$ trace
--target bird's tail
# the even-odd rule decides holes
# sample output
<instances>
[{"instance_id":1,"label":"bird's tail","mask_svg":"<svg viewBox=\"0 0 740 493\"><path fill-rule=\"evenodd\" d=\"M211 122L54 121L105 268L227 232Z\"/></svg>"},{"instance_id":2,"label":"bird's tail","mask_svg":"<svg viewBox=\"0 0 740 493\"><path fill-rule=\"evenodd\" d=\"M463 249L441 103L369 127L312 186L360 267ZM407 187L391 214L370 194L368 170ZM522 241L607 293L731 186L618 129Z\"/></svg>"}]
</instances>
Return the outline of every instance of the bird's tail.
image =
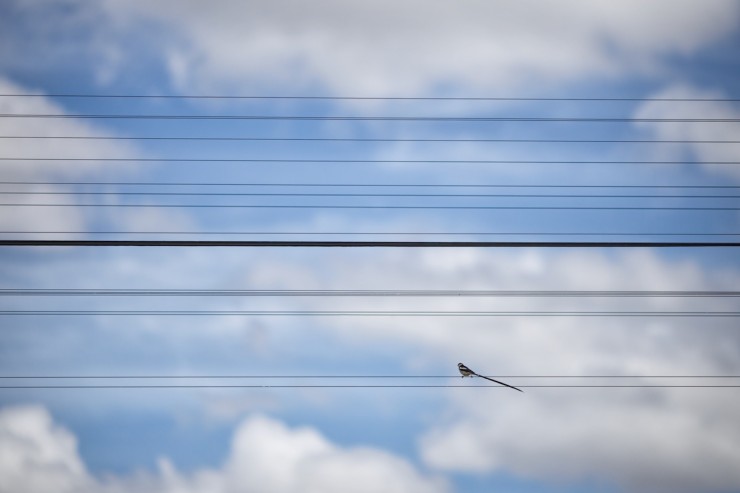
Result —
<instances>
[{"instance_id":1,"label":"bird's tail","mask_svg":"<svg viewBox=\"0 0 740 493\"><path fill-rule=\"evenodd\" d=\"M481 378L485 379L503 386L511 388L518 391L523 392L522 390L516 387L497 380L484 376L480 375L476 373L475 375Z\"/></svg>"}]
</instances>

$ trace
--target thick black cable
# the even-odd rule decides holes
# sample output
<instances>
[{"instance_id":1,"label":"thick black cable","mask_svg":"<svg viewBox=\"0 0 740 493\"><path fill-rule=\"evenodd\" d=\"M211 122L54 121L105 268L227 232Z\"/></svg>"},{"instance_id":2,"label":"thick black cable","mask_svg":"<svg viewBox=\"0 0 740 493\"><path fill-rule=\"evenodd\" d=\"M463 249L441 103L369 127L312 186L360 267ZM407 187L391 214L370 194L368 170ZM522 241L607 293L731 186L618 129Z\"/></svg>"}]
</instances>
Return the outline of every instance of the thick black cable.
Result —
<instances>
[{"instance_id":1,"label":"thick black cable","mask_svg":"<svg viewBox=\"0 0 740 493\"><path fill-rule=\"evenodd\" d=\"M172 296L189 296L284 297L740 297L740 291L696 290L647 291L643 290L549 290L440 290L396 289L392 290L332 289L308 290L290 289L77 289L73 288L53 289L32 288L26 289L0 288L0 296Z\"/></svg>"},{"instance_id":2,"label":"thick black cable","mask_svg":"<svg viewBox=\"0 0 740 493\"><path fill-rule=\"evenodd\" d=\"M679 237L683 236L690 237L727 237L740 236L740 233L655 233L651 232L635 233L613 233L609 232L601 233L597 232L587 233L564 232L560 233L554 232L422 232L354 232L350 231L342 232L297 232L235 231L207 232L191 231L0 231L0 235L7 234L80 235L179 235L210 236L217 235L294 236L536 236L593 237L597 236L614 237Z\"/></svg>"}]
</instances>

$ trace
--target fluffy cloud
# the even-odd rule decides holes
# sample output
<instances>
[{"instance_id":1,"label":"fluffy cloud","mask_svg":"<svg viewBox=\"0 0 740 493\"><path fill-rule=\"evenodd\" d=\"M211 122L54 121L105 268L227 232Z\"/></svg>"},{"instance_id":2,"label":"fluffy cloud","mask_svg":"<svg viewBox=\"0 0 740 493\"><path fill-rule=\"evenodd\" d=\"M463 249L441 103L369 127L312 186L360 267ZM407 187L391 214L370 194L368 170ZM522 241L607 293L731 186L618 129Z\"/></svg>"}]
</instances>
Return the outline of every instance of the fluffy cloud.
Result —
<instances>
[{"instance_id":1,"label":"fluffy cloud","mask_svg":"<svg viewBox=\"0 0 740 493\"><path fill-rule=\"evenodd\" d=\"M463 390L450 394L450 406L420 440L420 451L428 464L450 472L506 472L547 482L594 479L614 483L633 491L708 491L737 488L740 482L735 465L740 458L737 438L740 428L732 411L740 402L728 389L531 389L521 395L498 389ZM407 363L423 373L443 362L451 370L459 359L488 374L551 375L693 375L739 374L740 344L733 319L594 317L451 318L443 317L368 318L327 320L322 324L342 338L393 347L406 346L414 353ZM710 272L689 261L668 261L644 250L611 255L595 252L510 252L472 250L395 252L369 263L347 255L313 277L316 288L411 288L603 290L692 290L733 289L740 281L737 272ZM373 301L373 309L403 310L600 311L668 311L735 310L736 301L653 298L613 299L588 298L566 299L462 299ZM724 384L727 380L615 379L562 379L514 379L513 384ZM289 275L311 280L307 266L264 264L253 273L260 284L290 285ZM331 300L331 309L358 309L359 303Z\"/></svg>"},{"instance_id":2,"label":"fluffy cloud","mask_svg":"<svg viewBox=\"0 0 740 493\"><path fill-rule=\"evenodd\" d=\"M738 5L734 2L717 0L700 5L692 1L654 2L647 6L643 2L567 1L548 3L529 1L488 2L484 1L453 2L416 0L400 4L388 0L363 4L331 0L308 3L292 0L266 3L221 2L218 9L209 8L199 2L159 2L154 6L144 2L115 2L173 25L187 41L187 48L172 48L169 64L183 87L201 86L224 81L232 85L246 81L286 83L300 81L305 85L321 84L340 94L420 94L449 83L473 89L508 88L547 76L551 80L572 80L583 75L617 76L627 70L651 71L664 55L693 53L737 26Z\"/></svg>"},{"instance_id":3,"label":"fluffy cloud","mask_svg":"<svg viewBox=\"0 0 740 493\"><path fill-rule=\"evenodd\" d=\"M680 102L650 101L642 104L635 114L635 118L644 119L700 119L737 120L722 122L694 122L690 121L664 122L642 122L638 125L659 139L683 141L735 141L740 133L740 110L735 103L715 101L688 101ZM723 175L736 180L740 179L740 167L733 165L713 164L717 162L735 162L740 160L740 144L716 144L687 143L669 148L670 153L661 157L672 157L680 159L681 153L688 153L691 157L703 163L704 168L715 174ZM689 86L677 85L666 88L650 97L656 98L673 99L720 99L728 96L717 91L699 89Z\"/></svg>"},{"instance_id":4,"label":"fluffy cloud","mask_svg":"<svg viewBox=\"0 0 740 493\"><path fill-rule=\"evenodd\" d=\"M313 428L291 428L271 418L256 416L245 420L235 433L230 455L222 468L182 474L168 460L162 459L156 474L137 473L130 477L108 477L103 480L94 477L87 470L77 452L75 437L68 431L56 425L46 409L30 406L9 408L0 411L0 492L95 492L116 493L143 492L178 493L232 493L245 491L296 492L367 491L411 492L418 491L444 492L448 488L441 480L425 476L404 460L383 451L371 448L342 448L330 442Z\"/></svg>"},{"instance_id":5,"label":"fluffy cloud","mask_svg":"<svg viewBox=\"0 0 740 493\"><path fill-rule=\"evenodd\" d=\"M58 182L85 180L114 182L122 176L129 176L139 170L136 163L113 167L108 163L95 159L116 158L124 159L140 157L140 153L132 146L106 139L114 134L82 120L73 118L47 119L20 118L0 118L0 135L7 138L0 139L0 156L4 158L21 158L17 161L12 160L2 161L0 180L11 182L1 187L3 191L32 193L36 195L3 195L6 203L35 204L51 203L64 205L60 207L18 207L11 209L13 213L0 214L0 231L32 231L25 237L34 236L34 231L85 231L89 223L103 219L108 221L110 229L137 231L170 227L188 229L190 223L185 214L174 210L150 210L142 209L116 210L104 208L96 210L73 206L80 203L93 202L94 198L85 197L80 199L64 194L75 191L75 187L53 183ZM69 115L69 111L57 102L30 89L0 76L0 94L13 95L18 97L0 97L0 114L32 114ZM89 137L93 140L31 139L13 139L12 136L31 137L72 136ZM67 162L32 160L36 158L63 158L81 159ZM120 202L120 196L107 199L112 203ZM30 182L26 184L13 185L12 182ZM55 235L54 239L62 239L61 235Z\"/></svg>"},{"instance_id":6,"label":"fluffy cloud","mask_svg":"<svg viewBox=\"0 0 740 493\"><path fill-rule=\"evenodd\" d=\"M572 81L584 76L618 77L626 73L650 74L661 70L663 56L692 54L719 39L737 26L738 4L730 0L713 0L699 4L690 0L642 2L635 0L617 2L564 0L558 2L469 0L458 2L415 0L399 3L386 0L364 3L324 0L307 3L295 0L263 2L220 1L217 9L196 0L151 2L110 0L102 3L69 2L64 10L53 2L35 3L34 9L16 7L22 14L56 19L49 31L58 32L57 21L69 31L86 32L91 28L96 34L77 40L87 52L90 44L106 47L105 80L116 70L111 66L133 61L125 46L141 35L160 46L172 76L183 91L253 90L266 87L327 88L334 94L421 94L451 86L470 90L513 89L547 79L549 83ZM68 56L74 37L58 35L52 38ZM155 38L152 28L171 34L164 40ZM33 38L45 39L43 30Z\"/></svg>"},{"instance_id":7,"label":"fluffy cloud","mask_svg":"<svg viewBox=\"0 0 740 493\"><path fill-rule=\"evenodd\" d=\"M735 437L740 433L734 411L740 404L736 393L729 389L527 389L523 395L505 389L472 388L449 393L446 408L426 409L427 429L420 440L420 453L428 465L446 472L505 472L545 482L593 479L612 482L635 491L709 491L740 486L735 466L740 455ZM325 354L326 334L333 337L325 364L331 369L352 367L357 349L362 348L364 362L396 355L411 374L452 374L458 360L485 374L594 375L711 375L740 373L740 341L733 318L569 317L478 318L474 317L339 317L294 321L280 317L259 319L274 373L284 373L286 361L294 368ZM81 260L73 266L76 278L84 279L88 271L106 286L131 285L131 279L150 287L169 286L290 289L486 289L619 290L731 290L740 283L740 273L730 268L713 270L679 257L670 261L645 249L624 252L462 249L324 252L223 251L215 265L211 252L190 250L148 255L128 253ZM647 298L402 298L389 299L228 299L222 309L329 310L361 310L644 311L736 311L735 299ZM239 471L267 474L255 452L282 455L280 443L287 442L319 461L303 484L340 481L328 464L379 456L372 453L335 448L312 432L291 430L263 418L252 420L237 433L231 459L218 471L181 474L165 464L153 483L162 491L165 477L194 491L211 480L214 491L224 491ZM112 348L143 330L161 334L162 354L169 344L192 357L187 366L198 368L207 363L208 348L218 339L218 358L247 372L243 336L257 320L206 319L182 320L174 332L170 322L159 318L121 325L126 331L111 330L104 334ZM514 379L512 384L625 384L728 383L724 380L624 379ZM271 446L244 449L242 437L277 436ZM398 401L381 403L390 412L402 412L394 406L410 406L416 395L408 392ZM42 273L49 278L70 277L67 264L60 271L47 263ZM273 478L276 491L290 491L295 485ZM336 408L345 394L331 393L327 409ZM197 306L187 299L187 309L210 309L207 299ZM293 468L300 477L305 466L302 454ZM37 341L40 354L57 341ZM23 361L38 361L33 351ZM182 357L178 356L172 367L181 367ZM382 462L373 460L370 472ZM137 352L136 369L142 368Z\"/></svg>"}]
</instances>

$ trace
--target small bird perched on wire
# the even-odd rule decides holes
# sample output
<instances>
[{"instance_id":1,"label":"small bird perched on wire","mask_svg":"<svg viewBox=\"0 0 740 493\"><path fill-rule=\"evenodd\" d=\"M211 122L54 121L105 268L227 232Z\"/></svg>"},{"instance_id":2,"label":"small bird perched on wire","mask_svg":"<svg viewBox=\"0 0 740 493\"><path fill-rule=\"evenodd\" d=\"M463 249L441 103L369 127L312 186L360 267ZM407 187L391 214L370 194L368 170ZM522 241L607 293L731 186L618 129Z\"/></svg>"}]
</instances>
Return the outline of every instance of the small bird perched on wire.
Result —
<instances>
[{"instance_id":1,"label":"small bird perched on wire","mask_svg":"<svg viewBox=\"0 0 740 493\"><path fill-rule=\"evenodd\" d=\"M476 376L485 379L503 386L511 388L518 391L523 392L522 390L516 387L507 384L497 380L478 374L472 370L462 363L459 363L458 366L459 371L463 378Z\"/></svg>"}]
</instances>

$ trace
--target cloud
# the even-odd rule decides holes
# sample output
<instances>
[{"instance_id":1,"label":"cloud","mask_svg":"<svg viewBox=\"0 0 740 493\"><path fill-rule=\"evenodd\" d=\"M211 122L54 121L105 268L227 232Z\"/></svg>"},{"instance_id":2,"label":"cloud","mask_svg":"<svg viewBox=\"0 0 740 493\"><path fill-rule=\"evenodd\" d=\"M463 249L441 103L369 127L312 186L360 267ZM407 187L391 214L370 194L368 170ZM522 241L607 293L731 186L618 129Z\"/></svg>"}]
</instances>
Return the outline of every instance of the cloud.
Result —
<instances>
[{"instance_id":1,"label":"cloud","mask_svg":"<svg viewBox=\"0 0 740 493\"><path fill-rule=\"evenodd\" d=\"M738 4L730 1L713 1L699 5L692 1L643 3L636 1L618 2L561 1L556 3L525 1L492 2L481 1L451 2L417 0L400 3L387 0L365 4L329 0L318 2L284 1L264 3L221 2L218 9L208 8L199 2L117 2L114 7L135 10L141 17L152 17L172 26L187 42L170 50L170 65L182 89L246 83L287 85L297 82L304 86L320 85L337 94L424 94L446 84L474 90L512 88L542 79L568 82L583 76L618 77L628 72L653 73L665 55L692 54L737 27Z\"/></svg>"},{"instance_id":2,"label":"cloud","mask_svg":"<svg viewBox=\"0 0 740 493\"><path fill-rule=\"evenodd\" d=\"M487 375L739 375L740 341L733 318L669 317L399 317L254 318L184 318L174 327L170 318L94 321L84 328L86 346L115 374L151 367L154 356L157 370L236 371L282 374L332 374L363 373L362 367L382 373L454 374L458 360ZM471 388L437 393L434 407L424 408L424 423L408 434L425 428L419 439L419 452L429 466L444 472L512 474L545 483L594 479L611 482L631 491L708 491L737 488L740 483L735 468L740 452L733 438L740 433L734 411L740 403L734 389L527 389L523 395L505 389ZM600 251L596 250L412 249L327 251L223 250L214 264L212 251L116 252L74 263L45 264L34 272L22 265L27 279L42 275L36 286L58 286L54 279L71 278L86 284L91 277L101 286L283 289L636 290L733 290L740 282L740 273L732 266L708 267L677 253L667 258L649 250ZM292 298L280 299L178 300L169 300L167 309L371 310L586 311L737 311L737 301L731 298L445 298ZM343 393L329 393L325 410L345 409L334 425L347 425L354 408L379 409L398 420L425 398L410 391L391 401L370 399L360 391L349 401ZM620 379L519 379L509 381L513 384L726 384L727 380ZM23 365L52 365L47 350L60 344L43 333L22 357ZM277 403L246 403L264 408L280 404L281 412L306 411L310 396L295 393ZM228 419L244 409L245 403L225 397L207 412ZM256 343L243 340L259 322L268 359L252 358ZM87 371L96 371L83 349L75 347L74 354ZM54 353L64 369L77 369L63 351ZM178 473L171 477L191 485L197 476ZM187 402L187 407L208 406L205 395ZM141 337L140 347L128 341L121 357L121 342ZM134 399L119 405L129 410L140 404ZM163 398L149 405L168 405ZM164 308L157 299L154 309Z\"/></svg>"},{"instance_id":3,"label":"cloud","mask_svg":"<svg viewBox=\"0 0 740 493\"><path fill-rule=\"evenodd\" d=\"M63 194L81 190L77 187L63 183L81 180L115 181L123 176L130 176L140 171L138 164L130 163L113 167L108 163L97 159L115 158L122 159L141 157L141 153L132 146L105 139L115 134L77 118L45 119L23 118L0 118L0 136L38 137L69 136L91 137L91 140L37 139L0 138L0 157L21 159L3 161L0 180L11 182L2 186L3 191L26 192L36 195L4 195L5 202L24 204L61 204L61 207L17 207L12 209L13 213L0 215L0 231L27 231L26 238L36 236L49 239L49 235L39 235L33 232L46 231L85 231L91 222L106 222L111 230L131 231L180 229L187 230L191 227L191 220L184 212L171 209L122 209L73 207L78 204L96 202L93 196L75 197ZM70 115L69 111L53 99L0 76L0 94L12 94L18 97L0 97L0 114L31 114ZM121 196L111 195L98 203L121 203ZM34 158L68 158L72 161L35 161ZM62 235L55 235L54 239L64 239ZM30 182L18 184L12 182Z\"/></svg>"},{"instance_id":4,"label":"cloud","mask_svg":"<svg viewBox=\"0 0 740 493\"><path fill-rule=\"evenodd\" d=\"M88 140L22 139L2 138L0 142L0 155L4 158L21 158L17 161L11 160L3 161L0 176L3 181L14 182L31 182L31 184L3 184L3 190L30 192L37 195L4 195L5 202L25 204L45 203L64 204L60 207L17 207L12 209L13 213L0 215L0 231L84 231L89 218L89 210L73 206L83 201L61 194L72 191L71 187L52 183L112 176L109 168L96 158L125 158L137 156L133 148L104 140ZM72 118L54 119L12 118L0 118L0 135L6 137L19 136L28 137L75 136L100 138L112 135L81 120ZM14 94L18 97L0 97L0 114L34 114L67 115L67 111L51 99L0 76L0 94ZM57 161L34 161L33 158L61 158L65 157L84 159L80 161L61 162ZM24 236L35 236L31 233Z\"/></svg>"},{"instance_id":5,"label":"cloud","mask_svg":"<svg viewBox=\"0 0 740 493\"><path fill-rule=\"evenodd\" d=\"M728 394L728 389L676 389L666 390L644 389L529 389L521 396L481 388L480 392L457 393L452 418L442 420L429 430L420 441L420 452L428 465L446 471L469 472L508 472L522 477L556 482L595 479L602 483L618 485L627 491L658 492L735 491L740 485L740 477L736 465L740 459L740 446L735 439L740 431L736 418L727 410L737 408L738 398Z\"/></svg>"},{"instance_id":6,"label":"cloud","mask_svg":"<svg viewBox=\"0 0 740 493\"><path fill-rule=\"evenodd\" d=\"M0 411L0 493L22 492L29 493L55 491L61 493L74 492L131 493L135 492L184 493L231 493L249 491L278 493L301 492L373 492L377 491L400 492L445 492L448 486L439 479L425 476L405 460L378 449L360 447L346 448L334 445L313 428L290 428L281 422L265 416L253 416L245 420L235 432L229 457L221 468L200 470L190 473L181 473L166 459L161 459L156 473L136 473L130 476L108 476L102 480L90 474L78 454L75 436L55 423L45 408L33 406L7 408Z\"/></svg>"},{"instance_id":7,"label":"cloud","mask_svg":"<svg viewBox=\"0 0 740 493\"><path fill-rule=\"evenodd\" d=\"M738 488L740 481L735 465L740 457L740 448L734 440L740 429L732 412L740 403L729 389L531 389L520 395L497 389L460 390L449 394L449 404L420 439L420 452L429 466L451 472L480 473L504 472L544 482L597 480L616 484L630 491L709 491ZM366 348L408 348L407 365L422 373L452 373L458 360L479 371L495 375L734 375L740 371L740 344L733 319L622 317L520 317L516 318L456 317L371 317L351 319L327 319L320 324L341 338ZM321 289L404 289L643 290L691 290L732 289L740 280L736 271L711 271L687 260L668 260L646 250L612 254L593 251L547 252L536 250L515 252L468 249L445 252L428 250L393 252L373 257L344 254L311 276L312 266L263 262L251 274L270 286L291 286L291 276L313 280L312 286ZM579 297L570 299L522 298L491 299L375 300L361 303L331 299L331 309L427 310L532 311L691 311L736 309L736 301L653 298L620 299ZM517 379L512 384L726 384L726 380L612 379L563 379ZM314 301L310 307L330 308Z\"/></svg>"},{"instance_id":8,"label":"cloud","mask_svg":"<svg viewBox=\"0 0 740 493\"><path fill-rule=\"evenodd\" d=\"M472 91L522 89L546 79L549 84L575 81L590 76L607 79L637 74L649 75L660 73L668 56L695 54L737 28L739 5L731 0L713 0L699 4L690 0L657 1L647 4L634 0L620 2L563 0L558 2L469 0L458 2L415 0L400 3L384 0L359 4L339 0L254 2L223 0L216 9L196 0L147 2L110 0L101 4L70 2L67 11L56 8L54 3L17 11L40 18L56 18L69 31L94 33L82 37L46 36L44 29L55 34L60 28L43 22L33 39L47 39L48 48L61 50L68 57L75 39L87 53L91 44L104 47L94 57L105 60L104 53L112 53L98 77L107 81L112 74L125 72L112 66L132 62L134 55L125 48L143 36L157 46L176 85L183 91L244 92L277 87L327 90L332 94L429 94L448 87ZM153 32L169 34L157 39ZM7 53L8 58L18 57L18 53ZM43 51L34 45L26 50Z\"/></svg>"},{"instance_id":9,"label":"cloud","mask_svg":"<svg viewBox=\"0 0 740 493\"><path fill-rule=\"evenodd\" d=\"M736 120L723 122L695 122L690 121L664 122L639 122L639 127L660 139L683 141L736 141L740 131L740 108L734 103L715 101L692 101L676 102L649 101L642 104L635 113L635 119L699 119ZM687 143L671 147L674 158L680 159L681 153L687 153L702 164L703 168L716 175L720 175L740 181L740 167L732 164L714 164L718 162L736 162L740 160L740 144L696 143ZM728 98L723 92L697 88L685 85L672 85L650 96L654 98L675 99L717 99Z\"/></svg>"}]
</instances>

